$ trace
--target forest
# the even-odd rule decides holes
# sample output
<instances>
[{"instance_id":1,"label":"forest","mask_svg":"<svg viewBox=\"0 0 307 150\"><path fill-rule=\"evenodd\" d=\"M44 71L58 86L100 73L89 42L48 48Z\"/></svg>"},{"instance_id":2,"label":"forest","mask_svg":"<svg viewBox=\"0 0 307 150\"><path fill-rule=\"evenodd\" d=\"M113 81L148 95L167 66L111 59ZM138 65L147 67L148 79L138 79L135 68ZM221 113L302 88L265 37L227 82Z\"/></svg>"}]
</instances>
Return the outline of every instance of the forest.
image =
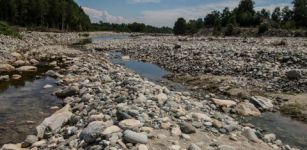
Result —
<instances>
[{"instance_id":1,"label":"forest","mask_svg":"<svg viewBox=\"0 0 307 150\"><path fill-rule=\"evenodd\" d=\"M40 27L53 28L61 30L78 30L80 31L89 29L91 24L88 16L84 12L81 7L76 4L73 0L0 0L0 20L7 22L12 25L17 25L25 27Z\"/></svg>"},{"instance_id":2,"label":"forest","mask_svg":"<svg viewBox=\"0 0 307 150\"><path fill-rule=\"evenodd\" d=\"M156 27L148 25L146 25L142 23L135 23L137 22L126 24L117 24L105 23L101 21L98 23L93 23L91 27L91 30L94 31L107 31L124 32L134 32L151 33L172 33L173 31L173 29L168 27Z\"/></svg>"},{"instance_id":3,"label":"forest","mask_svg":"<svg viewBox=\"0 0 307 150\"><path fill-rule=\"evenodd\" d=\"M81 7L76 4L73 0L0 0L0 20L6 22L2 22L0 26L4 29L8 30L7 23L11 25L15 25L29 28L33 30L40 30L55 29L63 31L104 31L127 32L133 32L156 33L172 33L172 28L164 27L159 28L148 25L141 23L117 24L106 23L101 21L98 23L91 23L89 17L85 13ZM4 31L1 32L8 33L8 31Z\"/></svg>"},{"instance_id":4,"label":"forest","mask_svg":"<svg viewBox=\"0 0 307 150\"><path fill-rule=\"evenodd\" d=\"M255 2L252 0L241 0L238 6L232 10L226 6L222 11L215 10L208 14L202 19L192 20L187 21L183 18L179 18L175 23L174 28L174 33L178 35L188 34L192 34L197 33L200 29L205 28L213 28L215 33L219 33L223 27L226 28L225 34L235 34L235 28L243 27L252 28L258 27L260 33L266 31L270 27L278 29L285 29L289 30L294 29L307 29L307 0L295 0L292 2L293 8L286 6L282 8L277 6L272 12L264 8L258 11L255 10Z\"/></svg>"}]
</instances>

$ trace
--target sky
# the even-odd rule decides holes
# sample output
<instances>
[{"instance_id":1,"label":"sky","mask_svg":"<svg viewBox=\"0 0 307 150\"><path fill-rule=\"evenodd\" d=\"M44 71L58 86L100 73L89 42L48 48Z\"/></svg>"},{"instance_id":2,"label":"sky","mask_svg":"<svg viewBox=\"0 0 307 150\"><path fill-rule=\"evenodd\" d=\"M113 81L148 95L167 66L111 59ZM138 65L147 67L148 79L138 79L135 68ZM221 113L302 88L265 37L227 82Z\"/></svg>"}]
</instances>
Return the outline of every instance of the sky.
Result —
<instances>
[{"instance_id":1,"label":"sky","mask_svg":"<svg viewBox=\"0 0 307 150\"><path fill-rule=\"evenodd\" d=\"M174 23L179 17L183 17L188 20L192 19L203 18L210 12L214 10L221 10L226 7L233 8L237 6L240 0L75 0L84 10L90 17L92 22L98 22L100 21L112 23L126 23L139 22L155 26L160 27L164 26L173 27ZM255 0L255 9L258 10L264 8L272 11L276 6L284 7L285 6L292 6L291 3L292 0Z\"/></svg>"}]
</instances>

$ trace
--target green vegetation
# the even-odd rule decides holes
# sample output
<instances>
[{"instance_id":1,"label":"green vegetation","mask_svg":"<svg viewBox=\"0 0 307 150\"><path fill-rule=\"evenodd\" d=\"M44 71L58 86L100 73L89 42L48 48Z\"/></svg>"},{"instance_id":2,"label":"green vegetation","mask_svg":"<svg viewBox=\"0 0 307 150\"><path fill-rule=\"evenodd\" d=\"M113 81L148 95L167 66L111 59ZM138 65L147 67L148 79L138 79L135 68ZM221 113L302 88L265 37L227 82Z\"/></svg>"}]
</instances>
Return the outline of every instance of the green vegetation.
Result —
<instances>
[{"instance_id":1,"label":"green vegetation","mask_svg":"<svg viewBox=\"0 0 307 150\"><path fill-rule=\"evenodd\" d=\"M290 103L292 104L287 104L282 106L280 110L283 113L301 121L307 122L307 106L306 104L294 103Z\"/></svg>"},{"instance_id":2,"label":"green vegetation","mask_svg":"<svg viewBox=\"0 0 307 150\"><path fill-rule=\"evenodd\" d=\"M7 36L20 37L19 33L17 32L13 29L5 22L0 21L0 34L7 35Z\"/></svg>"},{"instance_id":3,"label":"green vegetation","mask_svg":"<svg viewBox=\"0 0 307 150\"><path fill-rule=\"evenodd\" d=\"M117 24L105 23L101 21L99 22L101 23L96 23L92 24L91 29L93 31L107 31L124 32L134 32L151 33L172 33L172 29L167 27L160 27L162 28L155 27L148 25L142 24L144 23L139 23L123 24Z\"/></svg>"},{"instance_id":4,"label":"green vegetation","mask_svg":"<svg viewBox=\"0 0 307 150\"><path fill-rule=\"evenodd\" d=\"M27 27L36 27L53 28L61 30L85 30L89 29L90 25L90 20L88 16L83 12L82 8L77 5L73 0L0 0L0 20L8 22L11 24L16 25Z\"/></svg>"},{"instance_id":5,"label":"green vegetation","mask_svg":"<svg viewBox=\"0 0 307 150\"><path fill-rule=\"evenodd\" d=\"M272 13L268 10L264 9L257 11L253 8L255 4L253 0L241 0L238 6L232 10L227 7L221 12L215 10L205 16L203 22L203 26L194 26L196 20L191 20L184 24L185 21L184 18L179 18L176 22L174 28L174 33L177 35L189 34L193 34L199 31L202 27L209 28L213 28L213 35L219 35L221 31L224 31L224 35L233 35L232 31L237 27L242 27L253 28L258 27L259 34L266 32L271 28L282 29L288 29L286 30L295 29L307 29L307 0L293 0L293 9L291 9L287 6L283 8L276 7ZM201 18L197 20L202 20Z\"/></svg>"},{"instance_id":6,"label":"green vegetation","mask_svg":"<svg viewBox=\"0 0 307 150\"><path fill-rule=\"evenodd\" d=\"M269 24L267 23L261 23L259 27L258 28L258 34L262 34L268 31L269 29Z\"/></svg>"},{"instance_id":7,"label":"green vegetation","mask_svg":"<svg viewBox=\"0 0 307 150\"><path fill-rule=\"evenodd\" d=\"M89 33L80 33L79 36L85 37L89 37L90 36Z\"/></svg>"}]
</instances>

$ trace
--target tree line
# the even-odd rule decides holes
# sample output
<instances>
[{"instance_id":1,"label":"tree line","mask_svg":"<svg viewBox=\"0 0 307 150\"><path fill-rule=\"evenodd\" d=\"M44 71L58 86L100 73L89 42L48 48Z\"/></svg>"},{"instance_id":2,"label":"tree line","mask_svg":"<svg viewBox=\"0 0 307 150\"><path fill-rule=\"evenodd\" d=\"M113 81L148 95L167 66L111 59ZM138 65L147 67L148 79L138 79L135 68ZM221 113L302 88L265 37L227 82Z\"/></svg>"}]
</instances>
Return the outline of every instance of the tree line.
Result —
<instances>
[{"instance_id":1,"label":"tree line","mask_svg":"<svg viewBox=\"0 0 307 150\"><path fill-rule=\"evenodd\" d=\"M272 13L269 10L263 9L257 12L254 8L255 2L252 0L241 0L238 6L232 10L227 7L222 10L224 11L213 11L203 18L205 19L189 20L188 22L183 18L179 18L175 23L174 28L174 32L176 35L191 34L197 33L201 29L205 27L208 28L214 28L213 32L217 32L221 31L222 26L226 28L225 34L233 34L235 31L235 27L259 27L259 32L265 32L269 27L285 29L297 29L301 28L306 29L307 27L307 0L295 0L292 2L293 6L293 10L288 6L282 8L277 6Z\"/></svg>"},{"instance_id":2,"label":"tree line","mask_svg":"<svg viewBox=\"0 0 307 150\"><path fill-rule=\"evenodd\" d=\"M96 31L107 31L124 32L134 32L151 33L171 33L173 32L172 28L166 27L156 27L148 25L146 25L142 23L135 23L137 22L126 24L116 24L106 23L101 21L98 23L93 23L91 27L91 30Z\"/></svg>"},{"instance_id":3,"label":"tree line","mask_svg":"<svg viewBox=\"0 0 307 150\"><path fill-rule=\"evenodd\" d=\"M13 25L16 25L28 27L40 27L53 28L61 30L88 30L90 26L90 20L88 16L84 12L81 7L80 7L72 0L0 0L0 20L5 21Z\"/></svg>"}]
</instances>

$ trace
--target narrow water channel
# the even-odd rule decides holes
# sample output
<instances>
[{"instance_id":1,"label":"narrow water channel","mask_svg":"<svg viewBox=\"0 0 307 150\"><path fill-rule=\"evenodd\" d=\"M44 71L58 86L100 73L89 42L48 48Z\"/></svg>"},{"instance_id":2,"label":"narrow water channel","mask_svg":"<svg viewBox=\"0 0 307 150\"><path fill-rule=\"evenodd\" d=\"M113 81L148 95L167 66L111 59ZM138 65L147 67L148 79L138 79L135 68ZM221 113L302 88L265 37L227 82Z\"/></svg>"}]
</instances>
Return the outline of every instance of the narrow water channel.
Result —
<instances>
[{"instance_id":1,"label":"narrow water channel","mask_svg":"<svg viewBox=\"0 0 307 150\"><path fill-rule=\"evenodd\" d=\"M27 135L34 134L36 133L36 126L41 123L43 119L51 115L54 111L49 108L56 106L61 106L61 101L56 97L51 95L56 88L56 80L45 76L36 76L41 74L41 69L38 73L30 75L26 75L20 80L16 81L4 82L0 82L0 146L7 143L16 143L21 142L25 139ZM48 88L44 88L45 85L51 85L52 87Z\"/></svg>"},{"instance_id":2,"label":"narrow water channel","mask_svg":"<svg viewBox=\"0 0 307 150\"><path fill-rule=\"evenodd\" d=\"M256 127L261 129L268 133L272 133L276 134L277 138L282 140L286 144L305 150L307 147L307 125L301 122L295 121L278 113L262 113L261 117L253 118L248 118L246 121L255 125ZM167 79L163 78L166 75L170 73L157 65L140 61L131 59L125 60L122 59L123 54L121 52L111 51L109 54L109 58L111 59L112 63L121 65L135 72L148 79L158 83L161 81L164 82L168 82ZM182 84L176 83L174 84L180 85L180 89L185 89Z\"/></svg>"}]
</instances>

